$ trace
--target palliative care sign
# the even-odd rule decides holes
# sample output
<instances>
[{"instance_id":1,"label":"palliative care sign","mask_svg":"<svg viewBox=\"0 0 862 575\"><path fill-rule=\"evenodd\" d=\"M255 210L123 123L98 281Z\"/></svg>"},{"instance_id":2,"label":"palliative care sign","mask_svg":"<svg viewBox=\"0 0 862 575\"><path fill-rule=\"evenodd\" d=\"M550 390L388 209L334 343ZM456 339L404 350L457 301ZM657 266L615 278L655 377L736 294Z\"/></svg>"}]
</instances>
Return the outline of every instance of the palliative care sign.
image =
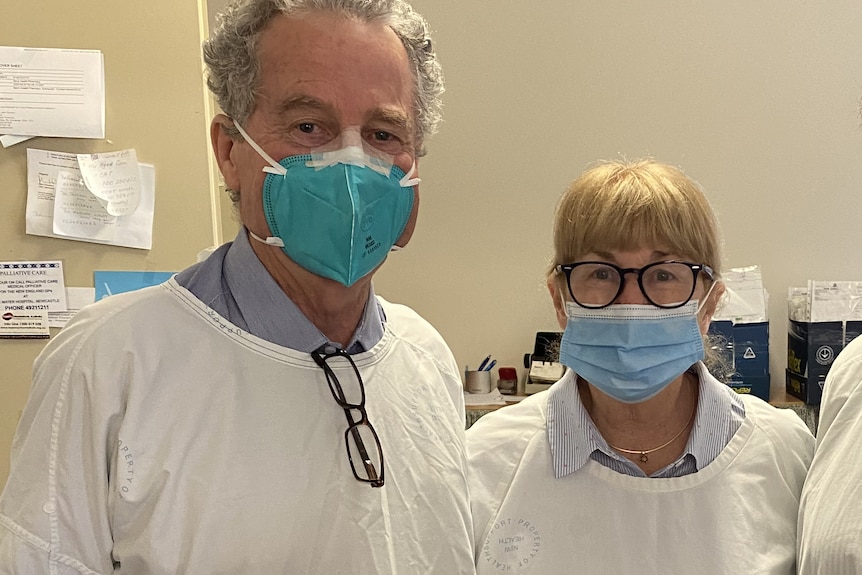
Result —
<instances>
[{"instance_id":1,"label":"palliative care sign","mask_svg":"<svg viewBox=\"0 0 862 575\"><path fill-rule=\"evenodd\" d=\"M0 262L0 337L11 338L39 338L48 337L48 311L66 311L66 297L62 263L58 261L50 261L30 262L18 261L16 262Z\"/></svg>"}]
</instances>

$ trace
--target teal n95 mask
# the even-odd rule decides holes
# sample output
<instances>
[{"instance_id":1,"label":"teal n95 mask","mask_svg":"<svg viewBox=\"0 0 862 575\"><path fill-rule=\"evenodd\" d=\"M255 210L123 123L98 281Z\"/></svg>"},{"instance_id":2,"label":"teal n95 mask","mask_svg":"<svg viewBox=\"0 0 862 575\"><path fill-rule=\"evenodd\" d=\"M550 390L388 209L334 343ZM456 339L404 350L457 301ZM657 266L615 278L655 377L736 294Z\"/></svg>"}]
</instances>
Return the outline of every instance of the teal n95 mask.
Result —
<instances>
[{"instance_id":1,"label":"teal n95 mask","mask_svg":"<svg viewBox=\"0 0 862 575\"><path fill-rule=\"evenodd\" d=\"M413 207L415 187L421 180L411 177L415 170L415 161L408 175L393 163L392 157L366 147L357 128L348 128L330 145L309 154L290 156L276 162L254 142L239 124L234 123L241 135L269 165L262 170L268 174L263 183L262 198L264 211L271 235L263 240L249 230L251 237L267 244L281 247L285 254L306 270L349 286L375 269L385 258L405 229Z\"/></svg>"}]
</instances>

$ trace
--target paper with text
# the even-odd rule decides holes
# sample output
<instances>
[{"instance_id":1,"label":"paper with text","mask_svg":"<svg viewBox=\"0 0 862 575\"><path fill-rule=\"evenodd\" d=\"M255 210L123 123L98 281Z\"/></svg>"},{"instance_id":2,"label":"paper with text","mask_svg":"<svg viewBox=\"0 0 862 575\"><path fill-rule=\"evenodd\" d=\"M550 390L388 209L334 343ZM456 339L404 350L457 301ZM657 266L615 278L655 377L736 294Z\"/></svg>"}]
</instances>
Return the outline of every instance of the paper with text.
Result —
<instances>
[{"instance_id":1,"label":"paper with text","mask_svg":"<svg viewBox=\"0 0 862 575\"><path fill-rule=\"evenodd\" d=\"M111 216L98 200L83 184L83 179L76 154L33 149L28 149L28 193L26 213L26 233L36 235L151 250L155 187L155 168L148 164L138 164L139 172L140 195L137 207L132 214L121 216ZM56 201L58 184L60 199L58 205Z\"/></svg>"},{"instance_id":2,"label":"paper with text","mask_svg":"<svg viewBox=\"0 0 862 575\"><path fill-rule=\"evenodd\" d=\"M65 171L59 171L56 178L53 220L53 234L80 238L84 237L109 241L113 236L113 228L117 218L107 212L105 208L83 183L80 177L71 172Z\"/></svg>"},{"instance_id":3,"label":"paper with text","mask_svg":"<svg viewBox=\"0 0 862 575\"><path fill-rule=\"evenodd\" d=\"M106 209L108 213L114 216L125 216L133 213L137 207L140 197L140 185L138 164L135 149L130 149L107 153L77 154L78 162L85 186L102 204Z\"/></svg>"},{"instance_id":4,"label":"paper with text","mask_svg":"<svg viewBox=\"0 0 862 575\"><path fill-rule=\"evenodd\" d=\"M43 136L89 138L105 138L105 102L103 53L96 50L82 50L0 46L0 133L21 136Z\"/></svg>"},{"instance_id":5,"label":"paper with text","mask_svg":"<svg viewBox=\"0 0 862 575\"><path fill-rule=\"evenodd\" d=\"M62 261L11 261L9 262L0 262L0 312L19 312L26 313L35 312L66 311L67 309Z\"/></svg>"}]
</instances>

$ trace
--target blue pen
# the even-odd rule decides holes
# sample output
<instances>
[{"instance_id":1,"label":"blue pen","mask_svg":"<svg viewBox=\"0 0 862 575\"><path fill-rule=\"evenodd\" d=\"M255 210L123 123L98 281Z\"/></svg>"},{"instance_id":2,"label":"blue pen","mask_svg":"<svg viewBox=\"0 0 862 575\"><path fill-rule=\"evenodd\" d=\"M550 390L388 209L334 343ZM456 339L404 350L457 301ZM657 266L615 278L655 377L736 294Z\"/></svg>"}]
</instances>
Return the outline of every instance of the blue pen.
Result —
<instances>
[{"instance_id":1,"label":"blue pen","mask_svg":"<svg viewBox=\"0 0 862 575\"><path fill-rule=\"evenodd\" d=\"M491 370L496 364L497 363L496 360L492 360L484 369L484 371L491 371Z\"/></svg>"},{"instance_id":2,"label":"blue pen","mask_svg":"<svg viewBox=\"0 0 862 575\"><path fill-rule=\"evenodd\" d=\"M486 366L491 358L490 354L482 361L477 369L477 371L483 371Z\"/></svg>"}]
</instances>

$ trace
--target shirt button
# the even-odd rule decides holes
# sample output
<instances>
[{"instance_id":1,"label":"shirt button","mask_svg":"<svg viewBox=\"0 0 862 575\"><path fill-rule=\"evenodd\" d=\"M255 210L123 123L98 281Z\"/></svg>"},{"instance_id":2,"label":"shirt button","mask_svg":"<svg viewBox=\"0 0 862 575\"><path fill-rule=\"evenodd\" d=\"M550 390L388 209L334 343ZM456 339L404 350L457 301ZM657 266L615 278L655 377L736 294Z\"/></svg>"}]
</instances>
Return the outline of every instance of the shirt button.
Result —
<instances>
[{"instance_id":1,"label":"shirt button","mask_svg":"<svg viewBox=\"0 0 862 575\"><path fill-rule=\"evenodd\" d=\"M46 502L43 506L42 508L43 512L47 514L51 514L55 513L56 509L56 507L54 503L50 502Z\"/></svg>"}]
</instances>

